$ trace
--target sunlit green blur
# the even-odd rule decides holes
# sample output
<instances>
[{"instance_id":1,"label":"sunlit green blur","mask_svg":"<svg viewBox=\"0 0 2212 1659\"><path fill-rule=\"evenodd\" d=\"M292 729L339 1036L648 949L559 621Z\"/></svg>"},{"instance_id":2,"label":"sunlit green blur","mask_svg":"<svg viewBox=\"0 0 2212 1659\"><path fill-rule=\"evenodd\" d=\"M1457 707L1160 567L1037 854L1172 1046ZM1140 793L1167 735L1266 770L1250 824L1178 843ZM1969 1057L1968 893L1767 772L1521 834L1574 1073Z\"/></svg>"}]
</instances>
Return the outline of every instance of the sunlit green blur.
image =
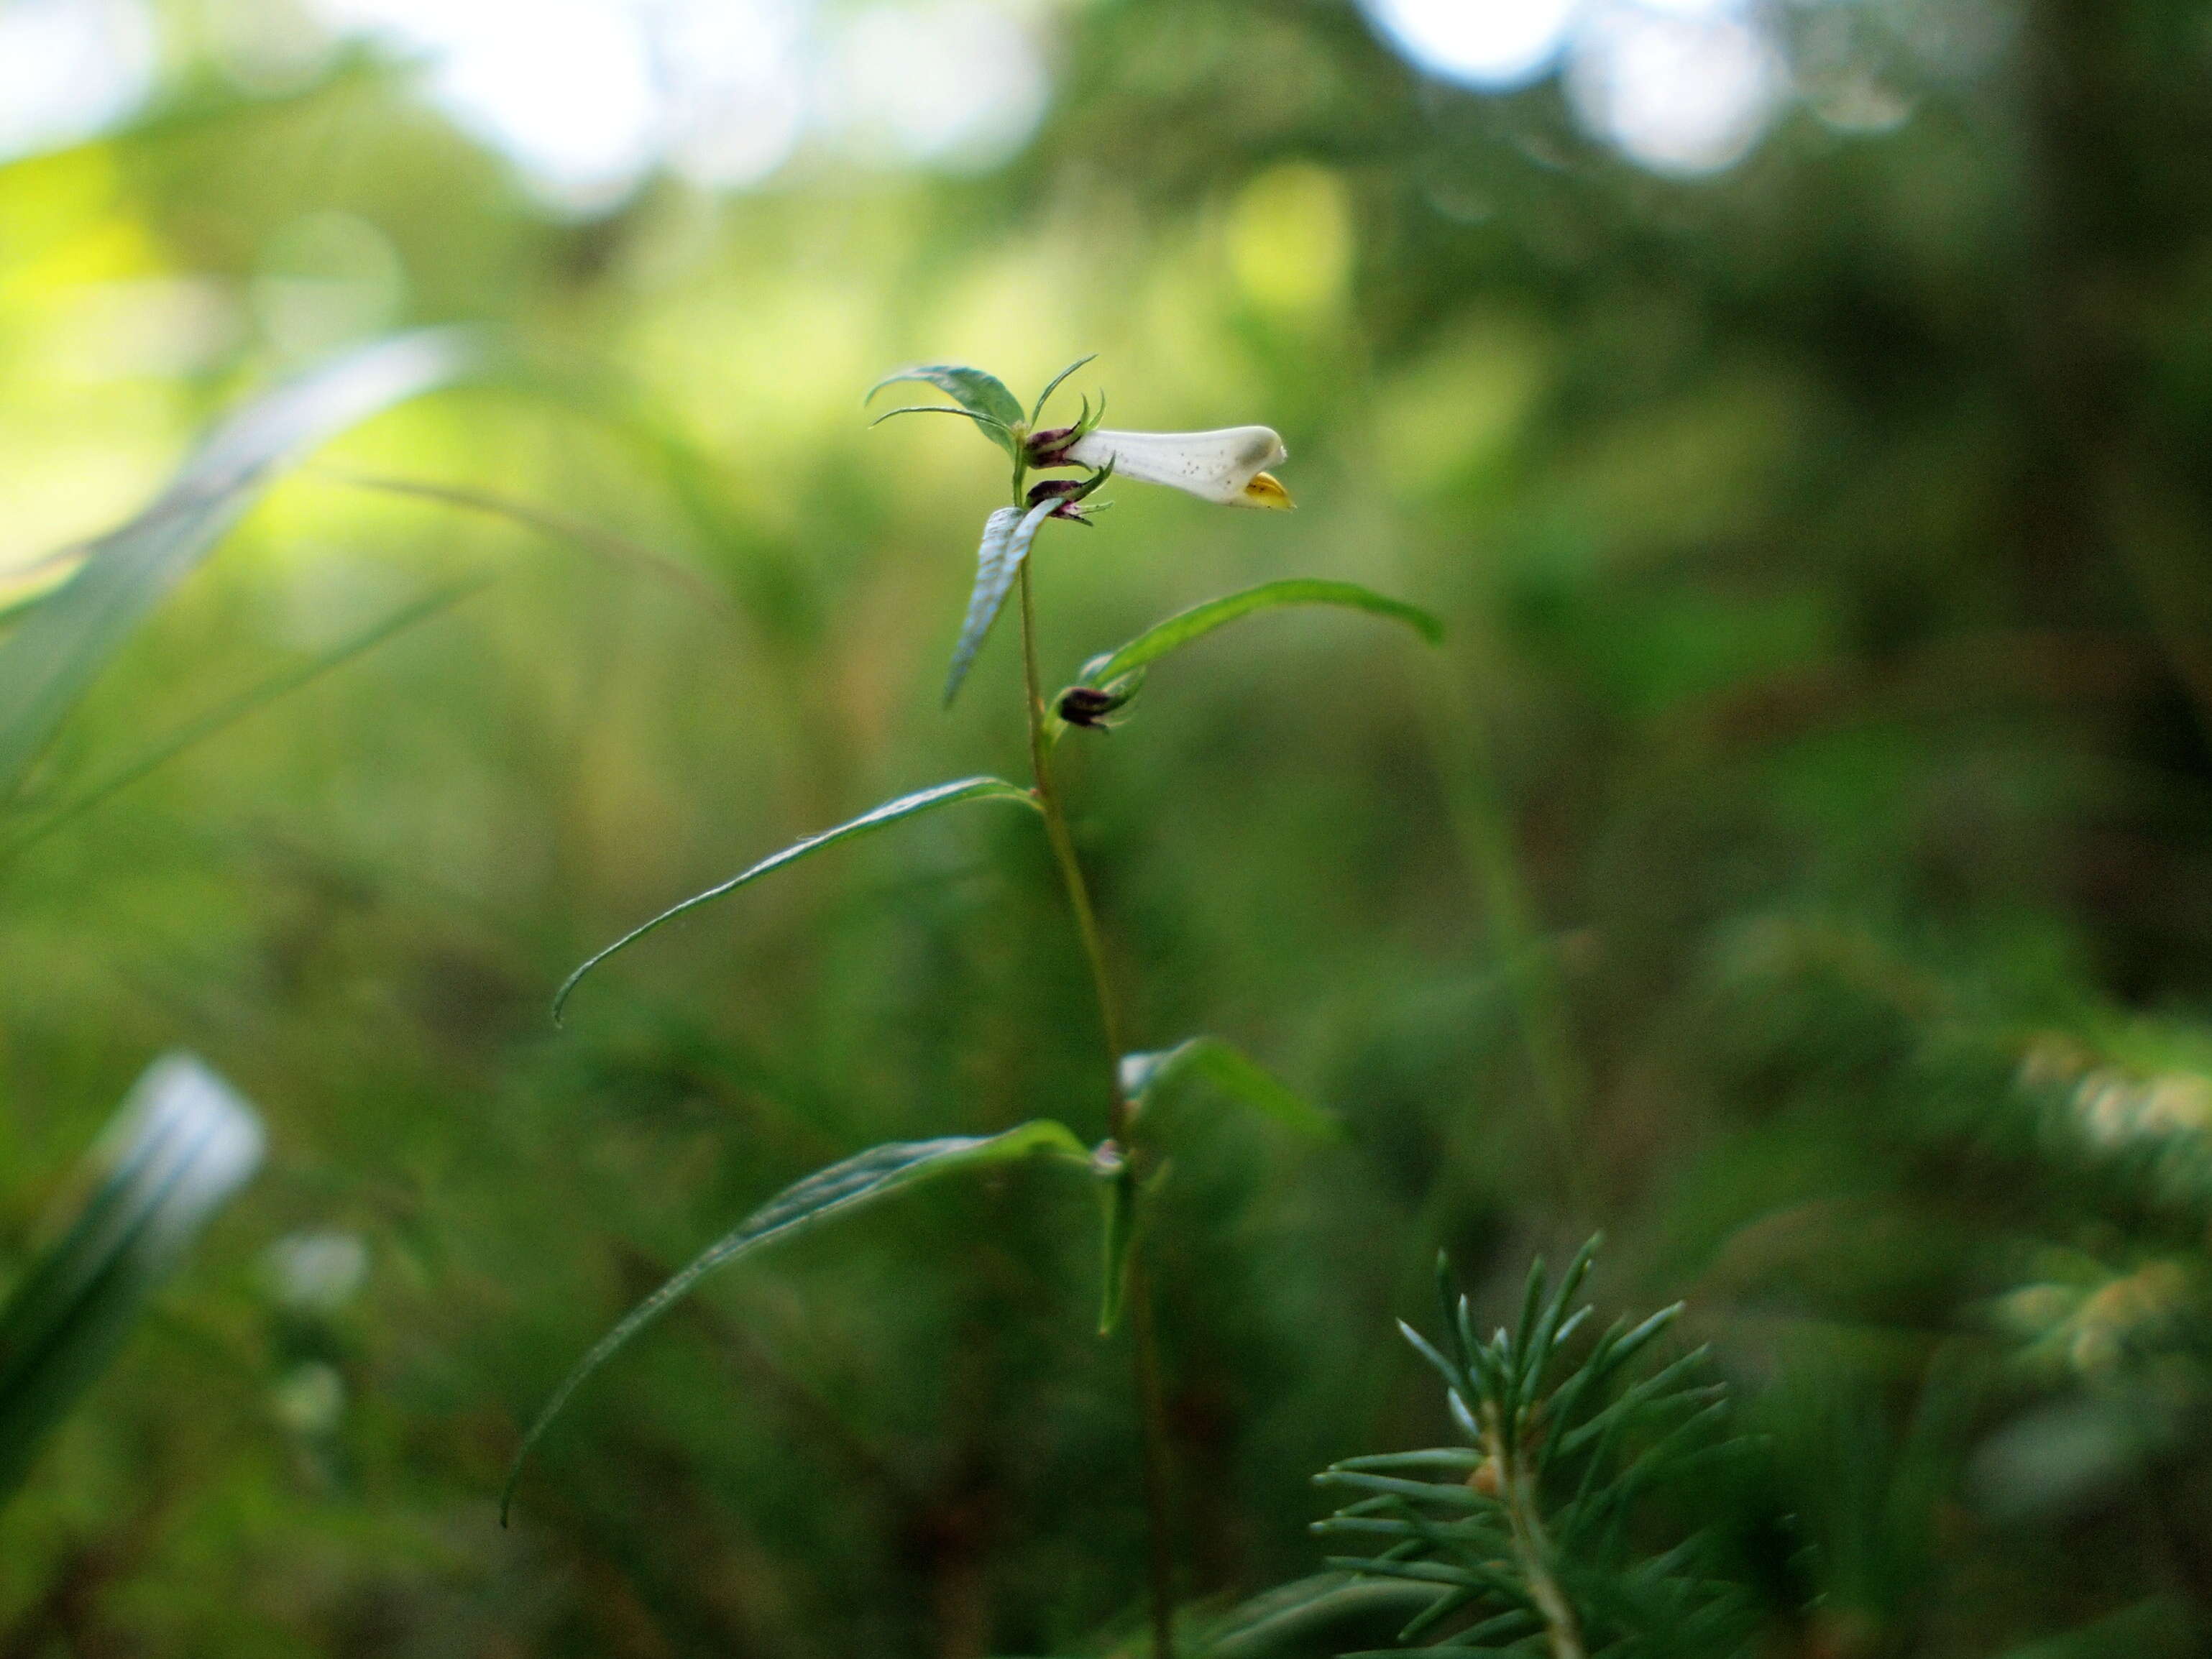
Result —
<instances>
[{"instance_id":1,"label":"sunlit green blur","mask_svg":"<svg viewBox=\"0 0 2212 1659\"><path fill-rule=\"evenodd\" d=\"M1052 0L735 7L801 33L731 97L765 122L803 71L826 109L742 179L670 142L594 173L503 141L397 40L272 0L172 0L128 106L6 149L38 87L0 77L0 605L50 590L71 546L132 514L222 410L347 344L422 324L480 325L487 367L362 426L296 468L112 662L0 821L0 1291L67 1220L80 1158L155 1055L201 1054L266 1118L268 1155L0 1515L0 1656L903 1656L1105 1654L1140 1640L1146 1553L1127 1335L1099 1340L1097 1199L1042 1166L933 1186L714 1279L580 1393L497 1526L495 1499L521 1431L570 1364L634 1302L778 1188L868 1145L1059 1119L1105 1133L1108 1065L1085 966L1032 814L945 813L836 849L656 933L547 1010L577 963L667 905L892 795L978 773L1027 781L1018 639L1003 619L950 714L939 694L1006 459L961 420L867 424L866 387L916 359L981 363L1024 396L1088 352L1059 398L1131 429L1275 427L1296 514L1241 513L1124 481L1093 528L1048 523L1032 557L1048 690L1173 610L1291 575L1359 582L1440 616L1443 646L1354 611L1270 612L1158 662L1111 732L1067 732L1060 770L1135 1047L1224 1036L1347 1126L1320 1144L1191 1085L1158 1105L1167 1164L1145 1238L1165 1348L1178 1589L1192 1624L1320 1565L1315 1470L1453 1432L1394 1322L1424 1319L1437 1249L1502 1320L1531 1257L1608 1234L1591 1293L1603 1316L1682 1298L1766 1450L1761 1476L1672 1500L1764 1565L1775 1656L2184 1655L2212 1624L2212 15L2198 0L1589 0L1576 39L1521 69L1408 0ZM593 3L482 12L521 64ZM981 87L944 137L901 74ZM546 84L552 142L611 108ZM139 760L234 700L240 714L139 776ZM1739 105L1699 115L1699 75L1735 75ZM1628 76L1658 18L1686 54Z\"/></svg>"}]
</instances>

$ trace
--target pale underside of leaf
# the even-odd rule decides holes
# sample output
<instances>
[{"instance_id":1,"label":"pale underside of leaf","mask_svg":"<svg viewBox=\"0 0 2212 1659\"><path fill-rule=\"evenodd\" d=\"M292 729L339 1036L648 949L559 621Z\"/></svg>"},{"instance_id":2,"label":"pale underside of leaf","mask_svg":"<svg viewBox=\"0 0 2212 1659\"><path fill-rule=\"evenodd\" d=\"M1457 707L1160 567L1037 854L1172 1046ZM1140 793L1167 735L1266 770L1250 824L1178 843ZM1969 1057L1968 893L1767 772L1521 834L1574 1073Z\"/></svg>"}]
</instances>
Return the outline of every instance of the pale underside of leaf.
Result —
<instances>
[{"instance_id":1,"label":"pale underside of leaf","mask_svg":"<svg viewBox=\"0 0 2212 1659\"><path fill-rule=\"evenodd\" d=\"M246 404L215 429L155 501L136 518L89 544L74 575L27 612L0 647L0 804L9 799L67 713L140 621L195 567L252 503L277 467L373 414L453 379L475 356L465 334L441 329L392 337L349 352Z\"/></svg>"},{"instance_id":2,"label":"pale underside of leaf","mask_svg":"<svg viewBox=\"0 0 2212 1659\"><path fill-rule=\"evenodd\" d=\"M1184 1077L1199 1077L1225 1095L1307 1136L1326 1139L1341 1139L1346 1133L1340 1121L1308 1102L1238 1049L1219 1038L1200 1036L1164 1050L1127 1054L1121 1057L1120 1076L1122 1092L1139 1112L1148 1105L1162 1088Z\"/></svg>"},{"instance_id":3,"label":"pale underside of leaf","mask_svg":"<svg viewBox=\"0 0 2212 1659\"><path fill-rule=\"evenodd\" d=\"M1015 785L994 777L974 777L936 786L895 799L845 823L805 838L753 865L727 880L684 900L626 933L583 963L562 982L553 999L552 1013L557 1024L568 997L588 974L615 955L675 919L828 847L860 837L933 809L965 800L1007 800L1036 807L1030 793Z\"/></svg>"},{"instance_id":4,"label":"pale underside of leaf","mask_svg":"<svg viewBox=\"0 0 2212 1659\"><path fill-rule=\"evenodd\" d=\"M898 1192L961 1170L1010 1163L1042 1152L1088 1166L1088 1153L1071 1131L1057 1121L1037 1119L990 1137L952 1137L880 1145L809 1176L777 1194L694 1260L621 1320L569 1372L524 1436L501 1498L503 1523L526 1458L580 1385L655 1319L691 1291L705 1275L747 1255Z\"/></svg>"},{"instance_id":5,"label":"pale underside of leaf","mask_svg":"<svg viewBox=\"0 0 2212 1659\"><path fill-rule=\"evenodd\" d=\"M1023 512L1012 507L996 509L988 519L978 549L976 577L951 662L942 702L951 705L996 619L1042 525L1059 503L1048 500Z\"/></svg>"},{"instance_id":6,"label":"pale underside of leaf","mask_svg":"<svg viewBox=\"0 0 2212 1659\"><path fill-rule=\"evenodd\" d=\"M1262 585L1199 605L1161 621L1112 653L1091 659L1084 665L1081 677L1085 684L1101 685L1133 672L1222 627L1257 612L1287 606L1328 605L1357 610L1405 623L1432 644L1442 639L1442 624L1426 611L1351 582L1318 579L1291 579Z\"/></svg>"}]
</instances>

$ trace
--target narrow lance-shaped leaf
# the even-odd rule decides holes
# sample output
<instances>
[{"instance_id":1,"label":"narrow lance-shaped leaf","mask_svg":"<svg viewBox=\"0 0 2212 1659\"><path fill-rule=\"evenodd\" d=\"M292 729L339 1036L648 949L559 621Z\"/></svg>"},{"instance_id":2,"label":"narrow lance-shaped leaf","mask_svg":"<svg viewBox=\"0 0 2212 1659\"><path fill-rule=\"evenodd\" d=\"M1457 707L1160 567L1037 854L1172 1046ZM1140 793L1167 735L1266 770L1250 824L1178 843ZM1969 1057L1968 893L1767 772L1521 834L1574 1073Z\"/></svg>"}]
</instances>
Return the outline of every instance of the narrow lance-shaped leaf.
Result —
<instances>
[{"instance_id":1,"label":"narrow lance-shaped leaf","mask_svg":"<svg viewBox=\"0 0 2212 1659\"><path fill-rule=\"evenodd\" d=\"M1358 610L1405 623L1433 644L1442 639L1442 624L1427 611L1353 583L1319 579L1291 579L1262 585L1202 604L1163 620L1112 653L1092 659L1084 665L1081 677L1085 684L1101 685L1129 673L1229 623L1262 611L1285 606L1329 605Z\"/></svg>"},{"instance_id":2,"label":"narrow lance-shaped leaf","mask_svg":"<svg viewBox=\"0 0 2212 1659\"><path fill-rule=\"evenodd\" d=\"M552 1013L557 1024L568 997L586 975L613 956L674 919L827 847L865 836L935 808L965 800L1009 800L1036 807L1030 793L998 778L975 777L943 784L895 799L843 823L798 842L726 880L673 906L628 933L584 962L562 982L553 999Z\"/></svg>"},{"instance_id":3,"label":"narrow lance-shaped leaf","mask_svg":"<svg viewBox=\"0 0 2212 1659\"><path fill-rule=\"evenodd\" d=\"M988 519L978 551L976 578L950 666L943 699L947 707L951 703L998 616L1041 526L1060 503L1049 499L1024 512L1012 507L997 509Z\"/></svg>"},{"instance_id":4,"label":"narrow lance-shaped leaf","mask_svg":"<svg viewBox=\"0 0 2212 1659\"><path fill-rule=\"evenodd\" d=\"M188 1054L171 1054L155 1063L135 1086L98 1154L96 1186L68 1232L33 1264L0 1313L0 1498L18 1486L41 1441L118 1349L150 1293L173 1271L207 1221L258 1167L264 1139L256 1112L218 1077Z\"/></svg>"},{"instance_id":5,"label":"narrow lance-shaped leaf","mask_svg":"<svg viewBox=\"0 0 2212 1659\"><path fill-rule=\"evenodd\" d=\"M956 1137L881 1145L816 1172L778 1194L693 1261L620 1321L568 1373L526 1434L511 1468L501 1501L503 1522L526 1458L579 1388L641 1330L693 1289L705 1275L747 1255L896 1193L959 1170L1017 1161L1042 1152L1087 1164L1089 1154L1070 1129L1057 1121L1037 1119L990 1137Z\"/></svg>"},{"instance_id":6,"label":"narrow lance-shaped leaf","mask_svg":"<svg viewBox=\"0 0 2212 1659\"><path fill-rule=\"evenodd\" d=\"M1025 413L1019 401L996 377L971 366L954 364L920 364L901 368L885 376L868 390L869 400L886 386L906 381L928 383L951 396L963 410L977 418L980 426L1012 456L1018 449L1012 429L1024 425Z\"/></svg>"},{"instance_id":7,"label":"narrow lance-shaped leaf","mask_svg":"<svg viewBox=\"0 0 2212 1659\"><path fill-rule=\"evenodd\" d=\"M366 417L453 378L471 358L465 335L436 330L397 337L356 349L279 387L231 415L191 456L161 496L135 519L90 543L76 574L31 610L0 647L0 804L16 793L27 771L67 713L145 615L192 569L255 500L275 467Z\"/></svg>"},{"instance_id":8,"label":"narrow lance-shaped leaf","mask_svg":"<svg viewBox=\"0 0 2212 1659\"><path fill-rule=\"evenodd\" d=\"M1033 426L1041 421L1043 410L1054 392L1073 374L1095 359L1097 354L1092 353L1078 359L1054 375L1040 393L1030 412L1030 422ZM1088 412L1086 399L1086 416Z\"/></svg>"},{"instance_id":9,"label":"narrow lance-shaped leaf","mask_svg":"<svg viewBox=\"0 0 2212 1659\"><path fill-rule=\"evenodd\" d=\"M1254 1108L1299 1132L1319 1139L1342 1139L1345 1129L1339 1120L1311 1104L1234 1047L1216 1037L1200 1036L1164 1050L1128 1054L1121 1058L1121 1079L1123 1094L1141 1111L1161 1087L1186 1074L1199 1077L1233 1099Z\"/></svg>"}]
</instances>

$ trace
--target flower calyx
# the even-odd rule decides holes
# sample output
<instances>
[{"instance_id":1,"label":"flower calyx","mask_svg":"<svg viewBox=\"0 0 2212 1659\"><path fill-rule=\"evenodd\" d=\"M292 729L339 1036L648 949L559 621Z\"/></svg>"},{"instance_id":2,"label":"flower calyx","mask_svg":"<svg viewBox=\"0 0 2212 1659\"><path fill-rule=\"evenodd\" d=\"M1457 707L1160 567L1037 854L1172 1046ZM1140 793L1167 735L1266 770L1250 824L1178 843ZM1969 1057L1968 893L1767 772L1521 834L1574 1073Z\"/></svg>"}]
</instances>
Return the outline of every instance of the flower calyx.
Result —
<instances>
[{"instance_id":1,"label":"flower calyx","mask_svg":"<svg viewBox=\"0 0 2212 1659\"><path fill-rule=\"evenodd\" d=\"M1098 687L1082 683L1063 689L1054 702L1054 712L1066 725L1104 732L1120 723L1109 718L1129 702L1141 688L1144 676L1141 670Z\"/></svg>"},{"instance_id":2,"label":"flower calyx","mask_svg":"<svg viewBox=\"0 0 2212 1659\"><path fill-rule=\"evenodd\" d=\"M1031 509L1050 501L1055 503L1048 517L1088 526L1092 521L1088 514L1109 504L1102 502L1087 510L1084 504L1106 481L1114 471L1110 465L1095 471L1085 479L1042 479L1028 490L1024 504Z\"/></svg>"},{"instance_id":3,"label":"flower calyx","mask_svg":"<svg viewBox=\"0 0 2212 1659\"><path fill-rule=\"evenodd\" d=\"M1028 465L1045 469L1084 464L1070 457L1071 448L1097 430L1104 416L1106 404L1103 392L1095 410L1085 395L1078 418L1073 424L1030 431L1024 439ZM1040 398L1039 414L1043 404Z\"/></svg>"}]
</instances>

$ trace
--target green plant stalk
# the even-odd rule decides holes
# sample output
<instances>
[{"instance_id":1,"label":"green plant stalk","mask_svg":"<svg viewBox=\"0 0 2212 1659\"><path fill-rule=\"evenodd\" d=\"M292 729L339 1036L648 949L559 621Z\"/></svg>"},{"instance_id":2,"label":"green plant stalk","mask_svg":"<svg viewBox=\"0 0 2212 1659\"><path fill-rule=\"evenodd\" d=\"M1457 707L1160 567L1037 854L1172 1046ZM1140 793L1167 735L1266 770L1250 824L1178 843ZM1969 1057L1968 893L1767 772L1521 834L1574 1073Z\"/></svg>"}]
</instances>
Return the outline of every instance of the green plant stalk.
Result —
<instances>
[{"instance_id":1,"label":"green plant stalk","mask_svg":"<svg viewBox=\"0 0 2212 1659\"><path fill-rule=\"evenodd\" d=\"M1121 1149L1125 1163L1115 1179L1129 1183L1133 1212L1141 1196L1138 1148L1133 1143L1134 1111L1120 1080L1120 1060L1125 1049L1121 1018L1092 901L1052 770L1050 738L1039 669L1030 562L1024 558L1018 573L1025 703L1034 792L1089 965L1107 1051L1109 1136ZM1142 1269L1142 1230L1133 1218L1127 1290L1135 1383L1141 1427L1143 1479L1148 1540L1148 1595L1152 1659L1174 1659L1172 1564L1169 1508L1170 1460L1158 1342L1146 1276ZM1024 469L1018 461L1013 474L1012 501L1020 507Z\"/></svg>"},{"instance_id":2,"label":"green plant stalk","mask_svg":"<svg viewBox=\"0 0 2212 1659\"><path fill-rule=\"evenodd\" d=\"M1090 969L1108 1053L1110 1097L1109 1133L1127 1150L1133 1115L1119 1080L1119 1062L1125 1048L1119 1006L1105 959L1102 933L1054 776L1035 639L1034 602L1029 562L1024 560L1018 576L1030 747L1034 790Z\"/></svg>"},{"instance_id":3,"label":"green plant stalk","mask_svg":"<svg viewBox=\"0 0 2212 1659\"><path fill-rule=\"evenodd\" d=\"M1586 1649L1577 1613L1553 1572L1553 1547L1541 1517L1533 1461L1523 1456L1518 1437L1509 1432L1494 1405L1486 1404L1482 1413L1486 1451L1493 1461L1498 1494L1505 1510L1516 1562L1528 1586L1530 1601L1545 1624L1552 1659L1585 1659Z\"/></svg>"}]
</instances>

